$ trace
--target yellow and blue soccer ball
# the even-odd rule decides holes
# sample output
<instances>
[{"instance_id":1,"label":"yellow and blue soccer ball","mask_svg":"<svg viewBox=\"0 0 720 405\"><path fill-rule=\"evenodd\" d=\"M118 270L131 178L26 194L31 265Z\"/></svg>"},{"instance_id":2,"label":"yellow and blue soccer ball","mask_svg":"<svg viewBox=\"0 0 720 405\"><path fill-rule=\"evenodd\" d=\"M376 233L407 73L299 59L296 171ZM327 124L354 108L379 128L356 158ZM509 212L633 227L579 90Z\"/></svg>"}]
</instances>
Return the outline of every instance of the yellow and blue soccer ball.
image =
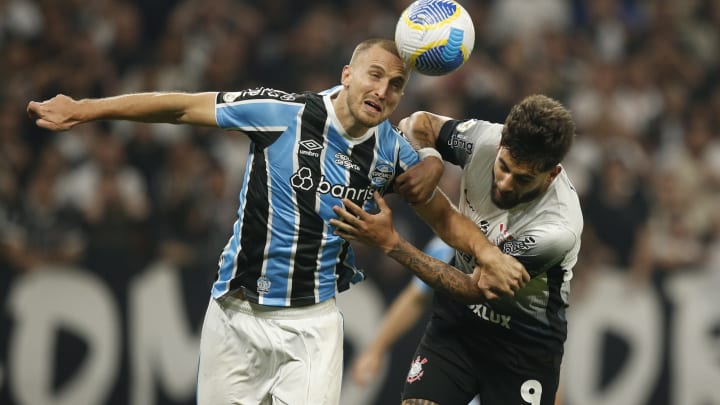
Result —
<instances>
[{"instance_id":1,"label":"yellow and blue soccer ball","mask_svg":"<svg viewBox=\"0 0 720 405\"><path fill-rule=\"evenodd\" d=\"M395 32L395 41L401 58L414 70L422 74L434 76L444 75L456 70L467 61L473 49L475 38L473 22L468 12L458 2L451 0L416 0L405 9L398 21Z\"/></svg>"}]
</instances>

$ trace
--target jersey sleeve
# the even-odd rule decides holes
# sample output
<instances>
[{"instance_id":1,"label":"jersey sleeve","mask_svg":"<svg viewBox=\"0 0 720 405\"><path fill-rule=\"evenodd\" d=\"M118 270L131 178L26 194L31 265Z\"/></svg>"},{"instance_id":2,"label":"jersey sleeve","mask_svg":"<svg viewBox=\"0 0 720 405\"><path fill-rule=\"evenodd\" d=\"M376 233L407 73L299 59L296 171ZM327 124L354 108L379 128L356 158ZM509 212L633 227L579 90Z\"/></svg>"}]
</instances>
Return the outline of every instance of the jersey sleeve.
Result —
<instances>
[{"instance_id":1,"label":"jersey sleeve","mask_svg":"<svg viewBox=\"0 0 720 405\"><path fill-rule=\"evenodd\" d=\"M409 168L420 162L420 159L417 152L410 144L402 135L398 134L398 149L399 164L403 172Z\"/></svg>"},{"instance_id":2,"label":"jersey sleeve","mask_svg":"<svg viewBox=\"0 0 720 405\"><path fill-rule=\"evenodd\" d=\"M394 127L390 126L393 136L396 141L396 156L397 156L393 179L390 185L385 192L388 193L395 193L394 189L395 179L406 171L411 167L419 163L420 159L417 153L407 139L403 136L401 132Z\"/></svg>"},{"instance_id":3,"label":"jersey sleeve","mask_svg":"<svg viewBox=\"0 0 720 405\"><path fill-rule=\"evenodd\" d=\"M502 130L502 125L481 120L475 119L469 119L465 120L449 120L445 122L441 128L436 144L436 148L441 154L444 160L464 168L471 159L474 152L478 146L487 145L497 146L498 136Z\"/></svg>"},{"instance_id":4,"label":"jersey sleeve","mask_svg":"<svg viewBox=\"0 0 720 405\"><path fill-rule=\"evenodd\" d=\"M239 130L244 132L254 141L261 144L268 144L273 142L279 134L285 131L289 125L288 120L295 116L304 104L304 95L289 93L268 88L260 87L260 88L244 90L239 92L219 92L216 99L216 119L219 127L228 130Z\"/></svg>"},{"instance_id":5,"label":"jersey sleeve","mask_svg":"<svg viewBox=\"0 0 720 405\"><path fill-rule=\"evenodd\" d=\"M524 265L531 277L535 277L560 264L568 253L572 250L578 237L566 226L559 224L545 224L526 231L512 239L504 241L498 245L502 252L513 256Z\"/></svg>"}]
</instances>

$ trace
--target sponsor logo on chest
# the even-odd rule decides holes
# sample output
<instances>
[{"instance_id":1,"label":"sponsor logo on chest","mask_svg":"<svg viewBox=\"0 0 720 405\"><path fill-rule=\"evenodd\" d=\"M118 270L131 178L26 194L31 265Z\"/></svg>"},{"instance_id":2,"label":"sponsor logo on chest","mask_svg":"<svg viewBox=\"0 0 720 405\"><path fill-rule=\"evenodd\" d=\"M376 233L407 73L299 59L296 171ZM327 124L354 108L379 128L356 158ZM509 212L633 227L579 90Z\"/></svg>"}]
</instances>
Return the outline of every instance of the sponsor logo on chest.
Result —
<instances>
[{"instance_id":1,"label":"sponsor logo on chest","mask_svg":"<svg viewBox=\"0 0 720 405\"><path fill-rule=\"evenodd\" d=\"M510 330L510 322L512 318L510 315L507 315L496 312L494 310L483 304L476 304L467 306L473 311L473 313L483 320L495 324Z\"/></svg>"}]
</instances>

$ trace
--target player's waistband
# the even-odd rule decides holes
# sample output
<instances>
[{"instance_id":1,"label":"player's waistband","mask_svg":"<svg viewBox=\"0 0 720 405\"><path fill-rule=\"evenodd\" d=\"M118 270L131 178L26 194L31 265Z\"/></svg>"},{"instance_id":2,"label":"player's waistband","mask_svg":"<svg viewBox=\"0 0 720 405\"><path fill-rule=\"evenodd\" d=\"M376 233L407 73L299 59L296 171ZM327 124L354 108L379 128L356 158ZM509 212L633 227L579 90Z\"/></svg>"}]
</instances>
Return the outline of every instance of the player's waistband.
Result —
<instances>
[{"instance_id":1,"label":"player's waistband","mask_svg":"<svg viewBox=\"0 0 720 405\"><path fill-rule=\"evenodd\" d=\"M281 307L258 304L251 302L245 298L241 290L230 294L218 300L220 305L243 313L266 318L281 319L300 319L313 317L322 314L337 311L336 301L334 297L319 303L309 305L293 307Z\"/></svg>"}]
</instances>

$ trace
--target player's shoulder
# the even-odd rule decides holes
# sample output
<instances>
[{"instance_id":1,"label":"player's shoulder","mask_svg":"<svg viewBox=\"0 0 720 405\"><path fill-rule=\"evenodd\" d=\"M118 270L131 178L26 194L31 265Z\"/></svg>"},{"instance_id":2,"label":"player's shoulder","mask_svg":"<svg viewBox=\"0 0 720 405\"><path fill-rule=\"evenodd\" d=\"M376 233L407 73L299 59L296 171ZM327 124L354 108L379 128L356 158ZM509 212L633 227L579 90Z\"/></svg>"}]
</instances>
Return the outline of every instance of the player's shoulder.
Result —
<instances>
[{"instance_id":1,"label":"player's shoulder","mask_svg":"<svg viewBox=\"0 0 720 405\"><path fill-rule=\"evenodd\" d=\"M390 136L399 138L406 142L410 142L407 137L399 127L393 124L389 120L385 120L378 125L378 131L386 134Z\"/></svg>"},{"instance_id":2,"label":"player's shoulder","mask_svg":"<svg viewBox=\"0 0 720 405\"><path fill-rule=\"evenodd\" d=\"M409 140L399 128L387 119L377 124L374 130L375 136L377 137L378 141L383 147L393 149L399 146L402 149L409 149L415 151Z\"/></svg>"},{"instance_id":3,"label":"player's shoulder","mask_svg":"<svg viewBox=\"0 0 720 405\"><path fill-rule=\"evenodd\" d=\"M496 137L498 142L502 132L503 124L496 123L476 118L471 118L469 119L451 119L444 122L443 126L443 130L447 130L452 132L452 135L463 137L475 137L482 136L483 140L494 142Z\"/></svg>"},{"instance_id":4,"label":"player's shoulder","mask_svg":"<svg viewBox=\"0 0 720 405\"><path fill-rule=\"evenodd\" d=\"M455 153L464 153L470 156L474 156L480 151L487 151L491 156L495 155L497 147L500 142L503 125L479 119L473 119L457 120L453 119L445 122L441 130L441 137L442 141L447 143L447 148Z\"/></svg>"},{"instance_id":5,"label":"player's shoulder","mask_svg":"<svg viewBox=\"0 0 720 405\"><path fill-rule=\"evenodd\" d=\"M580 200L578 193L564 167L557 179L557 199L563 204L561 204L566 210L569 217L576 217L580 221L582 221L582 212Z\"/></svg>"},{"instance_id":6,"label":"player's shoulder","mask_svg":"<svg viewBox=\"0 0 720 405\"><path fill-rule=\"evenodd\" d=\"M538 215L537 221L542 222L547 222L564 228L577 235L582 231L583 225L583 217L579 197L575 189L570 180L563 170L553 182L553 186L542 200L540 206L534 208Z\"/></svg>"},{"instance_id":7,"label":"player's shoulder","mask_svg":"<svg viewBox=\"0 0 720 405\"><path fill-rule=\"evenodd\" d=\"M218 93L217 102L218 105L231 105L251 100L256 101L260 101L264 100L297 103L304 103L312 93L294 93L267 87L257 87L240 91L224 92Z\"/></svg>"}]
</instances>

